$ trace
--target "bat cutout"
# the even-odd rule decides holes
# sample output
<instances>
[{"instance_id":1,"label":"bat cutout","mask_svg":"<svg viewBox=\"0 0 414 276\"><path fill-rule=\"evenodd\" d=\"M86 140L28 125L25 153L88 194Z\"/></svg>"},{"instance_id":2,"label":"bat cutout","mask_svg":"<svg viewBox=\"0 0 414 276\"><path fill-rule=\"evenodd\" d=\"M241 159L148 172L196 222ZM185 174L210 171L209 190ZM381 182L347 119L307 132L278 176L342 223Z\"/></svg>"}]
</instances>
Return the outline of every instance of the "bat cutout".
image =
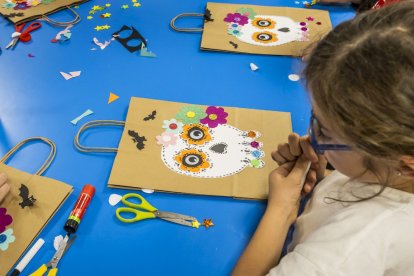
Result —
<instances>
[{"instance_id":1,"label":"bat cutout","mask_svg":"<svg viewBox=\"0 0 414 276\"><path fill-rule=\"evenodd\" d=\"M230 45L231 44L236 50L238 46L239 45L233 42L234 41L229 41Z\"/></svg>"},{"instance_id":2,"label":"bat cutout","mask_svg":"<svg viewBox=\"0 0 414 276\"><path fill-rule=\"evenodd\" d=\"M211 12L210 10L206 8L205 10L204 19L205 21L210 22L214 21L215 20L211 18L212 16Z\"/></svg>"},{"instance_id":3,"label":"bat cutout","mask_svg":"<svg viewBox=\"0 0 414 276\"><path fill-rule=\"evenodd\" d=\"M147 116L143 119L144 121L153 120L154 120L157 112L156 111L155 109L153 112L152 110L152 113Z\"/></svg>"},{"instance_id":4,"label":"bat cutout","mask_svg":"<svg viewBox=\"0 0 414 276\"><path fill-rule=\"evenodd\" d=\"M138 136L140 135L136 132L132 130L128 130L128 134L132 137L132 141L137 144L136 145L137 149L140 150L144 149L145 145L144 142L147 141L145 137L146 136Z\"/></svg>"},{"instance_id":5,"label":"bat cutout","mask_svg":"<svg viewBox=\"0 0 414 276\"><path fill-rule=\"evenodd\" d=\"M9 18L20 17L24 16L24 13L20 12L18 13L14 13L13 11L13 13L2 15L6 18Z\"/></svg>"},{"instance_id":6,"label":"bat cutout","mask_svg":"<svg viewBox=\"0 0 414 276\"><path fill-rule=\"evenodd\" d=\"M18 204L20 205L22 209L27 206L29 207L34 205L34 203L36 200L33 195L29 197L29 191L28 187L23 184L21 184L21 186L19 189L20 192L19 195L22 199L22 202Z\"/></svg>"}]
</instances>

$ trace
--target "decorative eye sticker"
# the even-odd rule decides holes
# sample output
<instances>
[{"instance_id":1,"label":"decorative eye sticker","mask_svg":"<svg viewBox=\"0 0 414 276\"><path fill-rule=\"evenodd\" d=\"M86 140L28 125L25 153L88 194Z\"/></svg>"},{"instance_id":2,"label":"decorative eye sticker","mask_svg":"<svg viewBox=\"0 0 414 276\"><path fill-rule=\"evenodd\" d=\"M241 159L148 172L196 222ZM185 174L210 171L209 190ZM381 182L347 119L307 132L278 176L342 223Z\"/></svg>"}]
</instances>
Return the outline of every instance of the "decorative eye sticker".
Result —
<instances>
[{"instance_id":1,"label":"decorative eye sticker","mask_svg":"<svg viewBox=\"0 0 414 276\"><path fill-rule=\"evenodd\" d=\"M201 171L210 167L210 163L207 160L207 155L203 152L200 151L196 149L184 149L177 154L174 159L178 164L181 170L197 173Z\"/></svg>"},{"instance_id":2,"label":"decorative eye sticker","mask_svg":"<svg viewBox=\"0 0 414 276\"><path fill-rule=\"evenodd\" d=\"M202 145L206 143L207 142L211 141L211 134L209 133L209 129L207 126L200 124L191 124L189 125L184 125L182 134L180 136L181 138L191 145Z\"/></svg>"},{"instance_id":3,"label":"decorative eye sticker","mask_svg":"<svg viewBox=\"0 0 414 276\"><path fill-rule=\"evenodd\" d=\"M253 40L257 42L266 44L267 43L276 42L277 40L277 35L273 33L265 31L261 32L257 32L253 33L252 38Z\"/></svg>"},{"instance_id":4,"label":"decorative eye sticker","mask_svg":"<svg viewBox=\"0 0 414 276\"><path fill-rule=\"evenodd\" d=\"M252 25L258 28L263 29L271 29L275 28L276 23L272 20L267 18L262 18L258 17L260 18L254 18L256 19L252 21Z\"/></svg>"}]
</instances>

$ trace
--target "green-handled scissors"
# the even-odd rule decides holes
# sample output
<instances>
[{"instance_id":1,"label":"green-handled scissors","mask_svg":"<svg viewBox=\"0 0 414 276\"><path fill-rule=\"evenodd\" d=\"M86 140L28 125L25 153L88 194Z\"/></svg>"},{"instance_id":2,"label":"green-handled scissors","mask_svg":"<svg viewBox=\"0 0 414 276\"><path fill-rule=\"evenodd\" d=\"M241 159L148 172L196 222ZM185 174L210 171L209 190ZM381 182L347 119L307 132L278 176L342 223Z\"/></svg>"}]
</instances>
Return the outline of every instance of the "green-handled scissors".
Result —
<instances>
[{"instance_id":1,"label":"green-handled scissors","mask_svg":"<svg viewBox=\"0 0 414 276\"><path fill-rule=\"evenodd\" d=\"M129 207L120 207L116 209L116 217L121 221L126 223L130 223L143 220L145 219L158 218L175 223L187 226L198 228L200 224L195 217L193 217L176 213L160 211L152 205L140 195L135 193L128 193L123 196L121 200L124 205ZM131 218L126 218L121 215L123 213L132 213L134 216ZM136 198L140 203L133 203L127 200L130 198Z\"/></svg>"}]
</instances>

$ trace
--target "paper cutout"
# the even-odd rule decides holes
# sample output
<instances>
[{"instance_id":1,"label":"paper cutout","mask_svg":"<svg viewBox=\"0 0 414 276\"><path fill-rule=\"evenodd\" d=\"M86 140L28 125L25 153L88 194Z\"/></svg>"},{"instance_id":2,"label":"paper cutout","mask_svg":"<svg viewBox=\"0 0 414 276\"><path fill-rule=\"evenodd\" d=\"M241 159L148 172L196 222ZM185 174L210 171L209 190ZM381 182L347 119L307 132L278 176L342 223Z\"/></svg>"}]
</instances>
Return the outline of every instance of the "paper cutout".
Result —
<instances>
[{"instance_id":1,"label":"paper cutout","mask_svg":"<svg viewBox=\"0 0 414 276\"><path fill-rule=\"evenodd\" d=\"M1 233L0 234L0 250L5 251L8 249L10 243L12 243L15 241L15 237L13 234L13 230L14 229L10 228L5 231Z\"/></svg>"},{"instance_id":2,"label":"paper cutout","mask_svg":"<svg viewBox=\"0 0 414 276\"><path fill-rule=\"evenodd\" d=\"M30 53L28 55L29 58L34 58L35 56Z\"/></svg>"},{"instance_id":3,"label":"paper cutout","mask_svg":"<svg viewBox=\"0 0 414 276\"><path fill-rule=\"evenodd\" d=\"M146 136L141 136L136 132L132 130L128 130L128 135L132 137L132 141L137 144L136 145L137 149L140 150L144 149L145 145L145 143L143 142L147 141L145 137Z\"/></svg>"},{"instance_id":4,"label":"paper cutout","mask_svg":"<svg viewBox=\"0 0 414 276\"><path fill-rule=\"evenodd\" d=\"M108 100L108 104L112 103L113 102L119 98L119 96L111 92L110 92Z\"/></svg>"},{"instance_id":5,"label":"paper cutout","mask_svg":"<svg viewBox=\"0 0 414 276\"><path fill-rule=\"evenodd\" d=\"M91 16L87 16L88 21L89 20L93 19L93 17Z\"/></svg>"},{"instance_id":6,"label":"paper cutout","mask_svg":"<svg viewBox=\"0 0 414 276\"><path fill-rule=\"evenodd\" d=\"M251 70L254 71L258 70L260 68L258 66L253 63L249 63L251 64L249 65Z\"/></svg>"},{"instance_id":7,"label":"paper cutout","mask_svg":"<svg viewBox=\"0 0 414 276\"><path fill-rule=\"evenodd\" d=\"M111 17L111 13L105 13L100 16L103 18L110 18Z\"/></svg>"},{"instance_id":8,"label":"paper cutout","mask_svg":"<svg viewBox=\"0 0 414 276\"><path fill-rule=\"evenodd\" d=\"M136 7L140 7L142 5L139 3L134 3L133 6Z\"/></svg>"},{"instance_id":9,"label":"paper cutout","mask_svg":"<svg viewBox=\"0 0 414 276\"><path fill-rule=\"evenodd\" d=\"M89 115L93 114L93 111L89 109L88 108L85 112L71 121L72 124L75 125L83 118Z\"/></svg>"},{"instance_id":10,"label":"paper cutout","mask_svg":"<svg viewBox=\"0 0 414 276\"><path fill-rule=\"evenodd\" d=\"M75 71L67 73L64 72L60 72L60 74L66 79L64 80L68 80L72 78L79 77L81 75L81 71Z\"/></svg>"},{"instance_id":11,"label":"paper cutout","mask_svg":"<svg viewBox=\"0 0 414 276\"><path fill-rule=\"evenodd\" d=\"M264 145L256 140L260 137L260 133L256 131L243 131L227 124L227 114L222 107L209 106L204 110L196 106L185 106L180 109L175 119L168 120L164 120L162 126L165 131L160 135L156 136L157 144L162 145L161 154L161 158L164 164L170 169L175 172L189 176L204 178L218 178L233 175L241 171L248 166L255 168L260 168L265 165L261 158L265 157L261 148ZM178 128L182 129L179 131L174 131ZM180 121L180 127L177 126Z\"/></svg>"},{"instance_id":12,"label":"paper cutout","mask_svg":"<svg viewBox=\"0 0 414 276\"><path fill-rule=\"evenodd\" d=\"M153 58L157 57L156 54L150 51L148 51L146 47L144 46L146 45L142 45L141 51L140 52L140 56L150 57Z\"/></svg>"},{"instance_id":13,"label":"paper cutout","mask_svg":"<svg viewBox=\"0 0 414 276\"><path fill-rule=\"evenodd\" d=\"M132 53L136 51L141 50L142 46L147 47L145 38L133 27L129 27L124 25L120 30L114 33L113 34L113 35L117 41L121 43L128 51ZM125 38L122 38L118 35L122 32L127 30L132 31L129 37ZM141 42L139 45L135 46L129 46L128 43L133 40L137 40Z\"/></svg>"},{"instance_id":14,"label":"paper cutout","mask_svg":"<svg viewBox=\"0 0 414 276\"><path fill-rule=\"evenodd\" d=\"M152 189L140 189L145 193L150 194L154 193L154 190Z\"/></svg>"},{"instance_id":15,"label":"paper cutout","mask_svg":"<svg viewBox=\"0 0 414 276\"><path fill-rule=\"evenodd\" d=\"M97 26L94 28L96 31L107 30L111 27L108 25L99 25L101 26Z\"/></svg>"},{"instance_id":16,"label":"paper cutout","mask_svg":"<svg viewBox=\"0 0 414 276\"><path fill-rule=\"evenodd\" d=\"M213 219L204 219L202 225L206 227L207 228L214 226L214 224L212 220Z\"/></svg>"},{"instance_id":17,"label":"paper cutout","mask_svg":"<svg viewBox=\"0 0 414 276\"><path fill-rule=\"evenodd\" d=\"M124 10L129 8L130 7L126 4L125 4L121 6L122 10L123 8Z\"/></svg>"},{"instance_id":18,"label":"paper cutout","mask_svg":"<svg viewBox=\"0 0 414 276\"><path fill-rule=\"evenodd\" d=\"M70 28L74 27L72 26L74 25L69 25L63 30L57 33L57 35L50 41L53 43L60 42L64 42L70 39L72 34L71 33Z\"/></svg>"},{"instance_id":19,"label":"paper cutout","mask_svg":"<svg viewBox=\"0 0 414 276\"><path fill-rule=\"evenodd\" d=\"M109 197L108 201L111 206L114 206L120 202L122 198L122 196L118 194L111 194Z\"/></svg>"},{"instance_id":20,"label":"paper cutout","mask_svg":"<svg viewBox=\"0 0 414 276\"><path fill-rule=\"evenodd\" d=\"M150 112L152 113L142 119L145 121L152 120L154 120L157 113L155 109L154 111Z\"/></svg>"},{"instance_id":21,"label":"paper cutout","mask_svg":"<svg viewBox=\"0 0 414 276\"><path fill-rule=\"evenodd\" d=\"M192 225L191 226L195 228L199 228L200 224L197 220L196 221L192 221L191 223Z\"/></svg>"},{"instance_id":22,"label":"paper cutout","mask_svg":"<svg viewBox=\"0 0 414 276\"><path fill-rule=\"evenodd\" d=\"M238 44L234 43L233 41L229 41L229 42L236 50L238 48Z\"/></svg>"},{"instance_id":23,"label":"paper cutout","mask_svg":"<svg viewBox=\"0 0 414 276\"><path fill-rule=\"evenodd\" d=\"M6 226L10 225L13 221L12 217L6 213L7 211L7 209L5 208L0 208L0 233L6 230Z\"/></svg>"},{"instance_id":24,"label":"paper cutout","mask_svg":"<svg viewBox=\"0 0 414 276\"><path fill-rule=\"evenodd\" d=\"M2 15L6 18L23 17L24 15L24 13L20 12L18 13L13 12L13 13L8 14L4 14Z\"/></svg>"},{"instance_id":25,"label":"paper cutout","mask_svg":"<svg viewBox=\"0 0 414 276\"><path fill-rule=\"evenodd\" d=\"M53 246L56 251L60 248L59 247L60 244L63 240L64 239L62 235L59 235L55 237L53 242Z\"/></svg>"},{"instance_id":26,"label":"paper cutout","mask_svg":"<svg viewBox=\"0 0 414 276\"><path fill-rule=\"evenodd\" d=\"M295 82L300 80L300 76L296 74L292 74L288 75L289 80L293 81Z\"/></svg>"},{"instance_id":27,"label":"paper cutout","mask_svg":"<svg viewBox=\"0 0 414 276\"><path fill-rule=\"evenodd\" d=\"M18 204L20 205L22 209L25 207L29 207L34 205L34 203L36 200L33 195L29 196L29 191L28 187L23 184L21 184L21 186L19 189L20 192L19 195L22 199L22 202Z\"/></svg>"}]
</instances>

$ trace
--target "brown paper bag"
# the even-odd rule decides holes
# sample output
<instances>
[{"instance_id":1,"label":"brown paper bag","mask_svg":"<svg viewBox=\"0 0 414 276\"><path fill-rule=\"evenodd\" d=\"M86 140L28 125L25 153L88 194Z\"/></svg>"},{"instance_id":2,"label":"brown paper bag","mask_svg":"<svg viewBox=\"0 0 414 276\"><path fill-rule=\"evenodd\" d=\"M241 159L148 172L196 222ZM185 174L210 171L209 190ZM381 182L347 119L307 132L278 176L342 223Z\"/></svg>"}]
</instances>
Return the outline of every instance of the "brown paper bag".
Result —
<instances>
[{"instance_id":1,"label":"brown paper bag","mask_svg":"<svg viewBox=\"0 0 414 276\"><path fill-rule=\"evenodd\" d=\"M11 189L4 200L0 205L0 227L5 228L5 230L0 229L0 275L4 275L8 272L33 241L56 212L72 191L72 186L66 184L59 181L41 176L42 173L49 167L55 156L56 150L55 144L48 139L40 137L34 137L25 140L14 147L0 160L0 172L5 172L8 176L8 182L11 187ZM22 145L31 141L41 141L51 146L50 154L44 164L34 175L20 171L4 164Z\"/></svg>"},{"instance_id":2,"label":"brown paper bag","mask_svg":"<svg viewBox=\"0 0 414 276\"><path fill-rule=\"evenodd\" d=\"M301 56L306 48L311 44L319 40L332 29L329 15L327 11L308 9L263 6L240 4L234 4L212 3L208 2L206 7L205 14L183 14L179 15L172 20L170 25L175 31L190 32L202 31L201 50L207 50L272 55L284 55ZM190 28L177 28L174 23L178 18L188 16L202 16L204 19L204 29Z\"/></svg>"},{"instance_id":3,"label":"brown paper bag","mask_svg":"<svg viewBox=\"0 0 414 276\"><path fill-rule=\"evenodd\" d=\"M89 0L35 0L30 2L22 1L9 1L3 0L4 4L0 5L0 13L16 25L37 19L43 19L55 25L64 26L72 25L80 21L80 17L74 10L69 7L73 6L78 5L88 1ZM69 22L58 22L54 21L46 16L64 9L68 9L75 15L75 19Z\"/></svg>"},{"instance_id":4,"label":"brown paper bag","mask_svg":"<svg viewBox=\"0 0 414 276\"><path fill-rule=\"evenodd\" d=\"M80 151L89 152L97 151L106 152L117 151L108 183L109 187L138 189L143 188L154 189L160 191L257 199L265 199L268 193L268 175L276 166L270 155L278 143L284 142L291 131L290 113L227 107L204 106L139 98L131 98L126 123L115 121L92 121L81 127L75 138L75 145ZM118 149L84 147L79 142L80 134L89 128L104 125L125 125Z\"/></svg>"}]
</instances>

